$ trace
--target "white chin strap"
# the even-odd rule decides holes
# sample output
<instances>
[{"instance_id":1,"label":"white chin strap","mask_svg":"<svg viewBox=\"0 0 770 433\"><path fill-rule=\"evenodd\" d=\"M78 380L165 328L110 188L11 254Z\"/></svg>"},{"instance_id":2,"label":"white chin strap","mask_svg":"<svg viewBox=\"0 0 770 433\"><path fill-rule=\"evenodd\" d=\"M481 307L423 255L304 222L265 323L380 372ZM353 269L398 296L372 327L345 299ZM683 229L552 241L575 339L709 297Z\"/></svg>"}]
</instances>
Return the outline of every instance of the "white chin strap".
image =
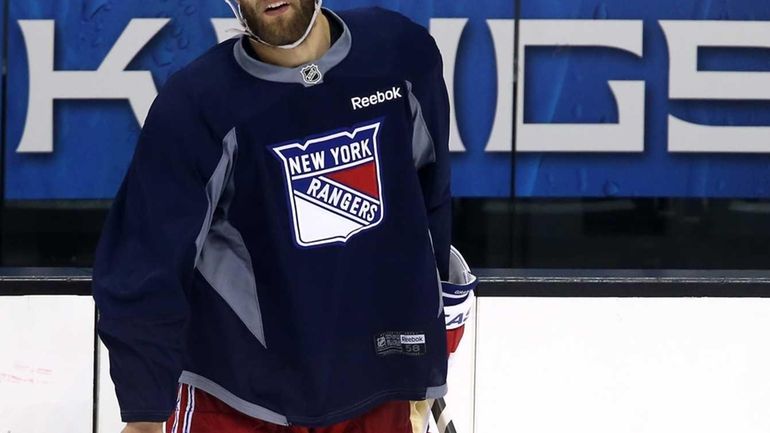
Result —
<instances>
[{"instance_id":1,"label":"white chin strap","mask_svg":"<svg viewBox=\"0 0 770 433\"><path fill-rule=\"evenodd\" d=\"M321 11L322 4L323 0L315 0L315 9L309 25L303 35L296 41L290 44L284 45L273 45L263 40L250 29L246 20L241 10L240 4L238 0L224 0L231 9L243 28L241 29L231 29L235 32L246 35L263 44L272 47L283 49L291 49L295 48L304 42L309 35Z\"/></svg>"}]
</instances>

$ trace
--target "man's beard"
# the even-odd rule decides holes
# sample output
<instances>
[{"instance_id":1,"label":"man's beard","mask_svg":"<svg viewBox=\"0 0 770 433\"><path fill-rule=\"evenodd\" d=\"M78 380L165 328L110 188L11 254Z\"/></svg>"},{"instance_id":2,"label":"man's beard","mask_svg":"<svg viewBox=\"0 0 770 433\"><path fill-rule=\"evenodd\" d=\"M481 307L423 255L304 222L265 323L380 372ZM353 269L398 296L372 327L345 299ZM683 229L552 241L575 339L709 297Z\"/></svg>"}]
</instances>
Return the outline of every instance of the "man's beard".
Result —
<instances>
[{"instance_id":1,"label":"man's beard","mask_svg":"<svg viewBox=\"0 0 770 433\"><path fill-rule=\"evenodd\" d=\"M251 31L268 44L277 46L288 45L292 44L299 40L305 33L310 25L315 9L315 0L299 0L299 4L298 9L293 3L288 6L294 8L296 13L287 12L268 23L264 14L257 11L254 2L241 2L243 15Z\"/></svg>"}]
</instances>

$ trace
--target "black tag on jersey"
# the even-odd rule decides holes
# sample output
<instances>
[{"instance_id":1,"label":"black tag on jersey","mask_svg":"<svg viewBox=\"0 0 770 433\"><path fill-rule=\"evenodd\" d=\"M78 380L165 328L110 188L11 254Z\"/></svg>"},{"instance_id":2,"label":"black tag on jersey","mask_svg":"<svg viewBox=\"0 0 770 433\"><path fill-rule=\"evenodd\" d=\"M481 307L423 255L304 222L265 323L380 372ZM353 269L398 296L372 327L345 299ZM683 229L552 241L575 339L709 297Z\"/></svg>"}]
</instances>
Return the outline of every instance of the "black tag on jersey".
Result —
<instances>
[{"instance_id":1,"label":"black tag on jersey","mask_svg":"<svg viewBox=\"0 0 770 433\"><path fill-rule=\"evenodd\" d=\"M425 355L426 351L426 338L425 334L410 332L384 332L375 337L375 351L378 356L398 355L417 356Z\"/></svg>"}]
</instances>

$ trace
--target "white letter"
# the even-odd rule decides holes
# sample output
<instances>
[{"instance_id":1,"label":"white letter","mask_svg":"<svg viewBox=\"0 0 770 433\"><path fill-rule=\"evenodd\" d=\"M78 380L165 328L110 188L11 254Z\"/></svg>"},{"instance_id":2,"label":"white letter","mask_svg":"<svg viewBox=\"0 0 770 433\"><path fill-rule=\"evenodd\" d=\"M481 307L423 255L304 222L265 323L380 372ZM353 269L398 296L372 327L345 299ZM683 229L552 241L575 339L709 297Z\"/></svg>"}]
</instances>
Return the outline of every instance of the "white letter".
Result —
<instances>
[{"instance_id":1,"label":"white letter","mask_svg":"<svg viewBox=\"0 0 770 433\"><path fill-rule=\"evenodd\" d=\"M512 152L513 129L512 118L513 113L514 73L513 59L514 53L514 20L491 19L487 21L491 32L496 54L497 76L497 102L495 118L492 130L486 150L488 152Z\"/></svg>"},{"instance_id":2,"label":"white letter","mask_svg":"<svg viewBox=\"0 0 770 433\"><path fill-rule=\"evenodd\" d=\"M620 49L643 57L643 20L520 20L519 70L517 112L517 133L516 150L524 152L639 152L644 151L644 128L645 84L641 81L609 81L609 85L617 103L619 120L617 124L540 124L524 123L525 51L527 46L594 46Z\"/></svg>"},{"instance_id":3,"label":"white letter","mask_svg":"<svg viewBox=\"0 0 770 433\"><path fill-rule=\"evenodd\" d=\"M770 23L759 21L675 21L661 20L660 24L665 34L669 49L670 62L669 95L671 99L728 100L770 100L770 72L746 72L698 71L698 47L747 47L770 48ZM672 152L743 152L770 153L770 127L744 126L723 126L701 125L682 120L669 114L668 149Z\"/></svg>"},{"instance_id":4,"label":"white letter","mask_svg":"<svg viewBox=\"0 0 770 433\"><path fill-rule=\"evenodd\" d=\"M242 28L238 20L234 18L212 18L211 21L217 38L217 42L220 43L237 36L240 36L237 32L229 30L237 30Z\"/></svg>"},{"instance_id":5,"label":"white letter","mask_svg":"<svg viewBox=\"0 0 770 433\"><path fill-rule=\"evenodd\" d=\"M454 100L454 78L456 61L460 38L468 20L467 18L447 19L430 19L430 33L434 38L441 53L443 58L443 74L446 84L448 92L451 115L450 120L450 127L449 150L453 152L464 152L465 148L461 138L457 124L455 105Z\"/></svg>"},{"instance_id":6,"label":"white letter","mask_svg":"<svg viewBox=\"0 0 770 433\"><path fill-rule=\"evenodd\" d=\"M17 153L53 152L53 104L55 99L128 99L138 122L143 124L157 92L151 73L147 71L124 71L128 64L145 45L168 23L169 19L133 19L96 71L54 71L54 20L19 20L27 51L29 68L29 93L26 126Z\"/></svg>"},{"instance_id":7,"label":"white letter","mask_svg":"<svg viewBox=\"0 0 770 433\"><path fill-rule=\"evenodd\" d=\"M313 178L307 192L307 194L314 197L318 190L322 185L322 183L317 178Z\"/></svg>"},{"instance_id":8,"label":"white letter","mask_svg":"<svg viewBox=\"0 0 770 433\"><path fill-rule=\"evenodd\" d=\"M312 161L314 166L314 170L319 170L324 168L325 164L325 153L326 152L323 151L319 152L315 152L311 154Z\"/></svg>"}]
</instances>

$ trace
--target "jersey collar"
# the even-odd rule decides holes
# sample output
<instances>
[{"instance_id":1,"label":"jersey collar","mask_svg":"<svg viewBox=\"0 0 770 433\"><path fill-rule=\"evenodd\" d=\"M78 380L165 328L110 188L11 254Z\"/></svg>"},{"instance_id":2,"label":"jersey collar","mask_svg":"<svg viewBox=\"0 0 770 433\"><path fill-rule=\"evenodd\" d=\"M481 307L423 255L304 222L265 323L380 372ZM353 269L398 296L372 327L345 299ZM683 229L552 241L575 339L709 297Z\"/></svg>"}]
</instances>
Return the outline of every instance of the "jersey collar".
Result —
<instances>
[{"instance_id":1,"label":"jersey collar","mask_svg":"<svg viewBox=\"0 0 770 433\"><path fill-rule=\"evenodd\" d=\"M329 9L322 8L332 19L336 19L342 26L343 30L342 34L322 57L313 62L292 68L278 66L263 62L254 58L247 53L243 45L249 42L244 40L247 36L242 36L234 45L234 57L239 66L252 76L264 80L283 83L297 83L307 87L322 83L324 79L308 81L304 75L303 70L307 71L307 67L317 67L322 77L348 56L352 45L352 37L349 28L339 16Z\"/></svg>"}]
</instances>

